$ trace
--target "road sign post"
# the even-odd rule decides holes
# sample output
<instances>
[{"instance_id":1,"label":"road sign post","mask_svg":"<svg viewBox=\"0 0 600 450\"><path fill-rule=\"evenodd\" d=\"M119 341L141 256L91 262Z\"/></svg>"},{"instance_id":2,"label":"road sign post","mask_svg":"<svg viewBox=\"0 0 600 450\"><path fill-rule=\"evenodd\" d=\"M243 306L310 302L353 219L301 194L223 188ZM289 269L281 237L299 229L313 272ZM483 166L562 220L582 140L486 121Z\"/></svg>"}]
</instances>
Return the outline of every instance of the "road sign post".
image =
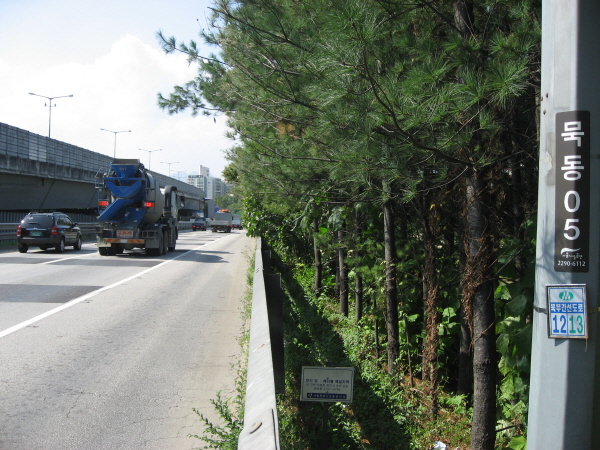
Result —
<instances>
[{"instance_id":1,"label":"road sign post","mask_svg":"<svg viewBox=\"0 0 600 450\"><path fill-rule=\"evenodd\" d=\"M540 150L536 280L534 307L529 417L528 422L528 450L569 449L588 450L593 449L600 423L600 364L598 338L598 312L600 241L600 67L598 52L600 46L600 2L593 0L543 0L542 5L542 71L540 115Z\"/></svg>"},{"instance_id":2,"label":"road sign post","mask_svg":"<svg viewBox=\"0 0 600 450\"><path fill-rule=\"evenodd\" d=\"M353 401L354 368L350 367L326 367L302 366L301 391L301 401L320 402L323 410L322 421L321 437L323 448L329 448L331 437L327 425L328 421L329 403L342 402L349 403Z\"/></svg>"}]
</instances>

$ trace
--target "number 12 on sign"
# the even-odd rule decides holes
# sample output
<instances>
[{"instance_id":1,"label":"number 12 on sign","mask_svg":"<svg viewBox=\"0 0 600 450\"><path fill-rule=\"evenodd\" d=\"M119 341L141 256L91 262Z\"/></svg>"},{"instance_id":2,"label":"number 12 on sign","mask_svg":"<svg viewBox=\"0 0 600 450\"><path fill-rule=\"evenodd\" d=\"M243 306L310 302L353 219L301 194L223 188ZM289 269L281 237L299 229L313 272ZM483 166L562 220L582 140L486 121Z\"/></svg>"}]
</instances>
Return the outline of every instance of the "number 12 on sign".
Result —
<instances>
[{"instance_id":1,"label":"number 12 on sign","mask_svg":"<svg viewBox=\"0 0 600 450\"><path fill-rule=\"evenodd\" d=\"M584 332L585 328L584 323L584 316L580 314L575 316L571 314L567 317L566 315L558 315L554 314L552 317L553 327L552 333L563 336L568 334L573 335L580 335Z\"/></svg>"},{"instance_id":2,"label":"number 12 on sign","mask_svg":"<svg viewBox=\"0 0 600 450\"><path fill-rule=\"evenodd\" d=\"M548 334L549 338L587 338L587 318L586 289L586 285L547 285L547 292L548 314Z\"/></svg>"}]
</instances>

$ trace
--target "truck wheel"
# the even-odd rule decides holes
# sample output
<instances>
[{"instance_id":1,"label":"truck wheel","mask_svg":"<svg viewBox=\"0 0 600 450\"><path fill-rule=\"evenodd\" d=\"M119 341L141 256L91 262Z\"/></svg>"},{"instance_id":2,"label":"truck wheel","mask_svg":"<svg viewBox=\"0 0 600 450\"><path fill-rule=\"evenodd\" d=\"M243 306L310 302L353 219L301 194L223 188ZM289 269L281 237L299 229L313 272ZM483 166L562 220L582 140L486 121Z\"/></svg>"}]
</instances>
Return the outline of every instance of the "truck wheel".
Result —
<instances>
[{"instance_id":1,"label":"truck wheel","mask_svg":"<svg viewBox=\"0 0 600 450\"><path fill-rule=\"evenodd\" d=\"M18 251L21 253L26 253L28 249L28 246L24 244L18 244Z\"/></svg>"},{"instance_id":2,"label":"truck wheel","mask_svg":"<svg viewBox=\"0 0 600 450\"><path fill-rule=\"evenodd\" d=\"M168 246L168 251L174 251L176 247L176 242L177 234L176 232L171 246Z\"/></svg>"},{"instance_id":3,"label":"truck wheel","mask_svg":"<svg viewBox=\"0 0 600 450\"><path fill-rule=\"evenodd\" d=\"M61 238L58 245L55 248L56 252L59 253L63 253L65 249L65 241L64 237L61 237Z\"/></svg>"},{"instance_id":4,"label":"truck wheel","mask_svg":"<svg viewBox=\"0 0 600 450\"><path fill-rule=\"evenodd\" d=\"M108 250L110 250L106 247L98 247L98 251L101 256L108 256L109 254Z\"/></svg>"},{"instance_id":5,"label":"truck wheel","mask_svg":"<svg viewBox=\"0 0 600 450\"><path fill-rule=\"evenodd\" d=\"M153 253L158 256L160 256L164 254L164 248L165 250L164 243L164 233L161 233L159 237L159 239L158 248L154 250L154 252Z\"/></svg>"},{"instance_id":6,"label":"truck wheel","mask_svg":"<svg viewBox=\"0 0 600 450\"><path fill-rule=\"evenodd\" d=\"M162 235L163 239L162 238L163 243L162 254L164 254L168 253L170 249L169 244L168 234L167 231L164 231Z\"/></svg>"},{"instance_id":7,"label":"truck wheel","mask_svg":"<svg viewBox=\"0 0 600 450\"><path fill-rule=\"evenodd\" d=\"M124 244L112 244L111 247L111 254L122 254L124 251Z\"/></svg>"}]
</instances>

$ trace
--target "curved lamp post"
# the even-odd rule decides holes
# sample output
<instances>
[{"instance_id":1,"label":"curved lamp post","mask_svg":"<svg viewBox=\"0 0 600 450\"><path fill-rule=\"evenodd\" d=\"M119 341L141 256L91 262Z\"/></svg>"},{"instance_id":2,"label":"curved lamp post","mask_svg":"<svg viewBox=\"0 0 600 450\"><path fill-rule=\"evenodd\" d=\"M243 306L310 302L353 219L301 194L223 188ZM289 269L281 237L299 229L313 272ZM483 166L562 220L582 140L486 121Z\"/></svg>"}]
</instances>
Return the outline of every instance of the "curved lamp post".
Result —
<instances>
[{"instance_id":1,"label":"curved lamp post","mask_svg":"<svg viewBox=\"0 0 600 450\"><path fill-rule=\"evenodd\" d=\"M100 130L114 133L114 150L113 159L117 158L116 157L116 137L118 133L127 132L131 132L131 130L115 131L105 129L101 128Z\"/></svg>"},{"instance_id":2,"label":"curved lamp post","mask_svg":"<svg viewBox=\"0 0 600 450\"><path fill-rule=\"evenodd\" d=\"M171 170L170 168L171 164L176 164L180 162L162 162L160 163L168 164L168 176L171 177Z\"/></svg>"},{"instance_id":3,"label":"curved lamp post","mask_svg":"<svg viewBox=\"0 0 600 450\"><path fill-rule=\"evenodd\" d=\"M29 95L37 96L48 99L49 102L48 105L45 104L44 106L49 106L49 121L48 138L52 137L51 136L51 121L52 101L55 99L69 97L73 97L73 94L69 95L50 97L45 96L33 93L30 92Z\"/></svg>"},{"instance_id":4,"label":"curved lamp post","mask_svg":"<svg viewBox=\"0 0 600 450\"><path fill-rule=\"evenodd\" d=\"M153 152L162 151L162 149L153 150L149 150L139 149L137 150L144 151L145 151L149 153L149 161L148 170L152 169L151 168L151 153Z\"/></svg>"}]
</instances>

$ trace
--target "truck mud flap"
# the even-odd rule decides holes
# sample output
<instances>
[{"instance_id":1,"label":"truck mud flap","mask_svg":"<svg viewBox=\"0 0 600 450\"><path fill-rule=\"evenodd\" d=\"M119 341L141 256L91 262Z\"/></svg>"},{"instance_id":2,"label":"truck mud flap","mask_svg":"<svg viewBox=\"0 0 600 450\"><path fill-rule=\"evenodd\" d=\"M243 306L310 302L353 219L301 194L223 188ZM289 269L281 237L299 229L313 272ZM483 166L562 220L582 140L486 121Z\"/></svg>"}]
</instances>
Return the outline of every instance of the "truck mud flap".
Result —
<instances>
[{"instance_id":1,"label":"truck mud flap","mask_svg":"<svg viewBox=\"0 0 600 450\"><path fill-rule=\"evenodd\" d=\"M144 244L144 239L129 239L111 238L107 238L103 241L107 244L119 243L126 244Z\"/></svg>"}]
</instances>

